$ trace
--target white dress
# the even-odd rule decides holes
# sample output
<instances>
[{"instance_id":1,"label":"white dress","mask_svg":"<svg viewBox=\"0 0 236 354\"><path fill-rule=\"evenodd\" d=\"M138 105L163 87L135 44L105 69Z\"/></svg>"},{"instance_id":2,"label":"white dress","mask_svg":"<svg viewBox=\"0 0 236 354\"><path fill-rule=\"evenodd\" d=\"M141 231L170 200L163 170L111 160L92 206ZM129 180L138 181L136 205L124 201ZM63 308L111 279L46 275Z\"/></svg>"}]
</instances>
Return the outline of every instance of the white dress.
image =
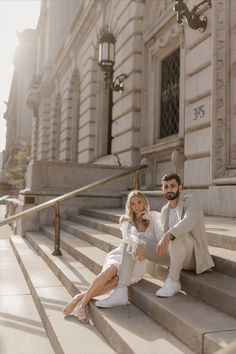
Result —
<instances>
[{"instance_id":1,"label":"white dress","mask_svg":"<svg viewBox=\"0 0 236 354\"><path fill-rule=\"evenodd\" d=\"M109 252L105 260L102 271L104 271L112 265L114 265L118 270L118 274L122 260L123 246L128 243L127 249L131 249L131 253L134 253L136 247L138 243L137 235L138 233L136 229L130 221L123 221L120 228L122 233L122 241L120 246ZM144 218L149 220L149 225L145 232L145 238L158 242L163 235L163 229L160 222L160 213L152 211L145 214ZM131 280L131 284L139 281L143 276L145 272L145 261L140 261L135 258L135 264Z\"/></svg>"}]
</instances>

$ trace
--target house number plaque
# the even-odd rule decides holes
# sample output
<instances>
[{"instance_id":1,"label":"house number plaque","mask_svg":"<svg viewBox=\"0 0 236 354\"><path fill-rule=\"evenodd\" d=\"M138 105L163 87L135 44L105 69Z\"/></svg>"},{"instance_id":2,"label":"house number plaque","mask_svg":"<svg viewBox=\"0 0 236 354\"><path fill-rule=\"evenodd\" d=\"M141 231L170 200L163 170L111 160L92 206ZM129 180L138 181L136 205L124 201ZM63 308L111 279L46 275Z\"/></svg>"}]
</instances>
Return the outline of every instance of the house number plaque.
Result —
<instances>
[{"instance_id":1,"label":"house number plaque","mask_svg":"<svg viewBox=\"0 0 236 354\"><path fill-rule=\"evenodd\" d=\"M205 105L203 104L201 105L193 108L193 119L194 121L198 119L201 119L205 117Z\"/></svg>"}]
</instances>

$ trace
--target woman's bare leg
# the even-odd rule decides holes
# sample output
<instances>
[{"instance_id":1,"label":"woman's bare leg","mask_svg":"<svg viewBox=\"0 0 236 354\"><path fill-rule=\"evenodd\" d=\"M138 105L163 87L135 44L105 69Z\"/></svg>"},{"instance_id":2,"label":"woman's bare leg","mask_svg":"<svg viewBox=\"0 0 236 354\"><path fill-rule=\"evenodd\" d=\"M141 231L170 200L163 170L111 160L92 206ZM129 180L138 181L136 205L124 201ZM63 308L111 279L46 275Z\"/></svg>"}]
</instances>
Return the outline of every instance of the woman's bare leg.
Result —
<instances>
[{"instance_id":1,"label":"woman's bare leg","mask_svg":"<svg viewBox=\"0 0 236 354\"><path fill-rule=\"evenodd\" d=\"M119 279L117 275L115 275L112 279L108 281L106 285L95 295L93 297L102 295L106 294L115 288L116 288L116 287L118 283L118 279Z\"/></svg>"},{"instance_id":2,"label":"woman's bare leg","mask_svg":"<svg viewBox=\"0 0 236 354\"><path fill-rule=\"evenodd\" d=\"M116 287L118 282L117 269L113 264L109 268L100 274L98 276L93 282L88 289L86 293L83 297L79 304L78 309L77 315L80 322L84 323L88 323L88 320L86 312L86 307L91 299L96 296L104 294L108 292Z\"/></svg>"},{"instance_id":3,"label":"woman's bare leg","mask_svg":"<svg viewBox=\"0 0 236 354\"><path fill-rule=\"evenodd\" d=\"M90 286L87 291L85 291L82 293L76 294L73 298L71 302L66 305L63 309L63 313L64 315L68 315L72 313L72 312L80 301L81 301L87 292L92 288L92 287L94 283L96 288L98 284L102 286L98 286L98 292L96 295L92 295L95 296L102 295L107 293L115 288L117 284L117 280L113 279L112 283L109 278L111 275L114 279L114 277L117 273L117 269L116 267L112 265L111 267L104 272L99 274L92 284ZM105 279L109 279L106 284L103 283L107 280ZM101 289L99 292L99 288Z\"/></svg>"}]
</instances>

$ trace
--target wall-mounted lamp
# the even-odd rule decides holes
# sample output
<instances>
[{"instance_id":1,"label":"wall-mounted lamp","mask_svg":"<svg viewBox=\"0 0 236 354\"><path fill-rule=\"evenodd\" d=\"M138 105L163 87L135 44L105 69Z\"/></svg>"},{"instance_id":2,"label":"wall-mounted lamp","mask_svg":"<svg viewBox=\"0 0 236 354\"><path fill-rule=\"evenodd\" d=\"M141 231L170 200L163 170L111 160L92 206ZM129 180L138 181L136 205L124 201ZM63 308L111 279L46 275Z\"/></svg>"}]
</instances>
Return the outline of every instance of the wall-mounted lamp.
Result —
<instances>
[{"instance_id":1,"label":"wall-mounted lamp","mask_svg":"<svg viewBox=\"0 0 236 354\"><path fill-rule=\"evenodd\" d=\"M190 12L187 6L184 2L183 0L174 0L175 4L173 8L175 12L176 10L177 16L177 22L181 24L184 16L190 28L197 30L199 30L202 32L206 29L207 25L207 19L205 15L202 20L200 18L198 14L197 15L197 11L201 5L207 3L210 8L211 6L211 0L205 0L201 1L198 5L194 6L192 10Z\"/></svg>"},{"instance_id":2,"label":"wall-mounted lamp","mask_svg":"<svg viewBox=\"0 0 236 354\"><path fill-rule=\"evenodd\" d=\"M123 81L127 78L127 74L122 74L115 78L114 82L113 79L113 74L114 70L113 69L115 62L115 44L116 40L114 36L111 32L107 31L103 31L100 37L99 42L99 58L98 63L102 70L104 75L104 79L106 87L106 89L108 85L113 91L116 91L123 92L124 88L124 86Z\"/></svg>"}]
</instances>

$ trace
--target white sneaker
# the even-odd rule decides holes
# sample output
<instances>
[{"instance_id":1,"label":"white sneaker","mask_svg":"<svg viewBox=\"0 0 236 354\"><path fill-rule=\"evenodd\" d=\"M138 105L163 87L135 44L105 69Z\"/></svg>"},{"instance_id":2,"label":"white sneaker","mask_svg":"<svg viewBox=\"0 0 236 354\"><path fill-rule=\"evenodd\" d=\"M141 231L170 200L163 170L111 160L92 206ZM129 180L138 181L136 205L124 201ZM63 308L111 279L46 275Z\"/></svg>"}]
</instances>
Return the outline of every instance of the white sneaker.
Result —
<instances>
[{"instance_id":1,"label":"white sneaker","mask_svg":"<svg viewBox=\"0 0 236 354\"><path fill-rule=\"evenodd\" d=\"M119 288L115 289L113 293L108 297L102 300L99 300L95 302L95 305L98 307L102 307L104 308L118 306L127 305L128 303L128 291L127 287L123 288Z\"/></svg>"},{"instance_id":2,"label":"white sneaker","mask_svg":"<svg viewBox=\"0 0 236 354\"><path fill-rule=\"evenodd\" d=\"M162 288L161 288L157 291L156 292L156 296L163 297L170 297L175 295L176 294L177 294L181 287L179 282L173 282L169 276L168 277Z\"/></svg>"}]
</instances>

